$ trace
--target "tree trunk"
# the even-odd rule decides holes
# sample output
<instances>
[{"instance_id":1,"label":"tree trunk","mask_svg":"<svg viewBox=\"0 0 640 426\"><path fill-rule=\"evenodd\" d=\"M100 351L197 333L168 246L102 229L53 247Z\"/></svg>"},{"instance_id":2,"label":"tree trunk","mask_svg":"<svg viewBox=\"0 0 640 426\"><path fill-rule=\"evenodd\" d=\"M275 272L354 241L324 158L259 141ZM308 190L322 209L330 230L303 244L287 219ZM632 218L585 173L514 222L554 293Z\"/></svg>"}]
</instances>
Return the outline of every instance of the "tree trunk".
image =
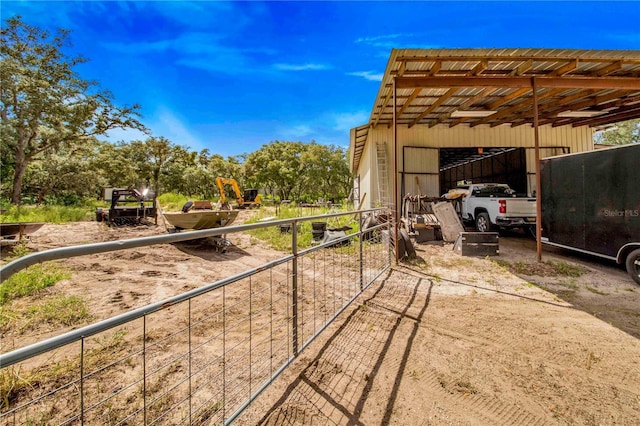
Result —
<instances>
[{"instance_id":1,"label":"tree trunk","mask_svg":"<svg viewBox=\"0 0 640 426\"><path fill-rule=\"evenodd\" d=\"M160 170L159 168L154 170L153 171L154 191L156 195L156 197L160 195L159 178Z\"/></svg>"},{"instance_id":2,"label":"tree trunk","mask_svg":"<svg viewBox=\"0 0 640 426\"><path fill-rule=\"evenodd\" d=\"M21 205L21 193L23 180L26 170L27 165L25 159L24 151L19 149L16 153L15 159L14 174L12 194L11 203L15 205Z\"/></svg>"}]
</instances>

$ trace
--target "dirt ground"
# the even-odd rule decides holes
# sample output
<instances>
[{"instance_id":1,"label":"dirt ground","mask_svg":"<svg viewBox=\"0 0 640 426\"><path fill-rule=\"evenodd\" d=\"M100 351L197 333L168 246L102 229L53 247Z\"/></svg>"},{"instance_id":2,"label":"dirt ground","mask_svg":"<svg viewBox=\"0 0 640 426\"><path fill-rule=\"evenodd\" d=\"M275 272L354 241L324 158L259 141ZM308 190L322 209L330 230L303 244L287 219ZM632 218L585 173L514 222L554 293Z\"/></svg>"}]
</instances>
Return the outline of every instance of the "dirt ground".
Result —
<instances>
[{"instance_id":1,"label":"dirt ground","mask_svg":"<svg viewBox=\"0 0 640 426\"><path fill-rule=\"evenodd\" d=\"M463 257L452 251L452 244L416 244L418 259L395 266L349 308L263 393L239 420L238 424L351 424L458 425L521 424L636 425L640 416L640 289L623 270L607 262L545 247L542 265L536 262L535 241L523 235L514 234L500 238L500 255L495 259ZM232 246L225 255L198 244L184 243L74 258L65 262L74 276L45 291L85 297L95 321L184 292L204 280L210 282L263 264L282 255L247 235L232 235ZM65 225L46 225L31 236L29 247L36 250L166 233L164 226L108 228L96 221ZM11 331L2 334L2 352L60 333L44 325L24 334ZM33 297L13 301L12 310L33 302ZM237 225L251 212L243 212Z\"/></svg>"}]
</instances>

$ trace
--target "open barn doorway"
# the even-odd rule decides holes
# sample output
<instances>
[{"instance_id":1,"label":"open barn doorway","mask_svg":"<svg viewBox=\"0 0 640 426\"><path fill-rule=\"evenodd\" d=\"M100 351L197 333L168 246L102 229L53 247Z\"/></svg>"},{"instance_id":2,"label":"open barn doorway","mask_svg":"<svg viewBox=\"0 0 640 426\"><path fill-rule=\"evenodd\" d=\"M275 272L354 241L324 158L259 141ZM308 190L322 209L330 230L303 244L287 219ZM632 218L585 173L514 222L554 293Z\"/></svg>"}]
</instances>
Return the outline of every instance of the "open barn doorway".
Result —
<instances>
[{"instance_id":1,"label":"open barn doorway","mask_svg":"<svg viewBox=\"0 0 640 426\"><path fill-rule=\"evenodd\" d=\"M455 187L462 181L470 181L474 183L506 183L518 193L527 194L527 173L526 152L525 148L505 147L495 148L480 147L476 148L440 148L440 187L443 193Z\"/></svg>"}]
</instances>

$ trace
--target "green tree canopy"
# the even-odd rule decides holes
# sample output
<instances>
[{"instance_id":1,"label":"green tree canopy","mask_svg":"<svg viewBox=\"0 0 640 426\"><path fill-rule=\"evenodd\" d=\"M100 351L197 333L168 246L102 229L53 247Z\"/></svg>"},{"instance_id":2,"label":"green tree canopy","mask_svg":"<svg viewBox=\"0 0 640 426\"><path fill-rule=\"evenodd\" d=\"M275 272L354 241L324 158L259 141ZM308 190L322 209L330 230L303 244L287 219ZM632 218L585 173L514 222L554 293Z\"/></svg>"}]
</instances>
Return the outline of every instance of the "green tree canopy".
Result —
<instances>
[{"instance_id":1,"label":"green tree canopy","mask_svg":"<svg viewBox=\"0 0 640 426\"><path fill-rule=\"evenodd\" d=\"M250 181L255 182L255 186L264 187L277 194L283 199L289 199L295 196L298 200L305 199L312 201L318 198L342 199L348 194L351 182L346 153L344 149L338 147L321 145L314 142L307 143L297 142L277 141L264 145L258 150L248 155L243 167Z\"/></svg>"},{"instance_id":2,"label":"green tree canopy","mask_svg":"<svg viewBox=\"0 0 640 426\"><path fill-rule=\"evenodd\" d=\"M618 145L634 143L640 143L640 119L633 120L630 120L618 123L615 127L596 133L595 138L595 143L609 145Z\"/></svg>"},{"instance_id":3,"label":"green tree canopy","mask_svg":"<svg viewBox=\"0 0 640 426\"><path fill-rule=\"evenodd\" d=\"M75 145L84 143L95 135L101 135L114 128L131 128L146 130L137 119L139 105L120 107L113 105L111 92L97 90L97 83L82 79L73 69L77 65L87 61L82 57L69 57L62 50L68 43L69 30L58 30L54 36L39 28L24 23L19 15L7 20L1 32L0 49L0 136L2 140L2 165L10 167L13 171L11 200L13 204L20 204L23 181L27 166L41 155L64 145L71 149Z\"/></svg>"}]
</instances>

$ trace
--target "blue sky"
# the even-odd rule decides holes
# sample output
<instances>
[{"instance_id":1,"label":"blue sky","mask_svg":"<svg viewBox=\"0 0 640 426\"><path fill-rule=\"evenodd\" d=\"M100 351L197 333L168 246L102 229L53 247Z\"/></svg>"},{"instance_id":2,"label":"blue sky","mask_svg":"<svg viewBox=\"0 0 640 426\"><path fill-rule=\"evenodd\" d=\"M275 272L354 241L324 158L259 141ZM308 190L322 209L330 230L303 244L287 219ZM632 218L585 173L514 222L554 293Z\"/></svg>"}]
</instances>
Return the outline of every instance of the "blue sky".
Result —
<instances>
[{"instance_id":1,"label":"blue sky","mask_svg":"<svg viewBox=\"0 0 640 426\"><path fill-rule=\"evenodd\" d=\"M91 59L76 69L84 79L99 81L101 88L112 91L117 105L140 103L143 122L156 135L196 151L203 149L225 156L251 152L274 140L298 141L349 146L349 129L367 122L391 48L459 48L532 47L594 49L640 49L640 2L373 2L355 1L321 2L117 1L1 1L2 20L19 13L27 23L51 30L58 28L70 29L73 46L68 52ZM147 138L135 132L112 131L107 140L114 141Z\"/></svg>"}]
</instances>

